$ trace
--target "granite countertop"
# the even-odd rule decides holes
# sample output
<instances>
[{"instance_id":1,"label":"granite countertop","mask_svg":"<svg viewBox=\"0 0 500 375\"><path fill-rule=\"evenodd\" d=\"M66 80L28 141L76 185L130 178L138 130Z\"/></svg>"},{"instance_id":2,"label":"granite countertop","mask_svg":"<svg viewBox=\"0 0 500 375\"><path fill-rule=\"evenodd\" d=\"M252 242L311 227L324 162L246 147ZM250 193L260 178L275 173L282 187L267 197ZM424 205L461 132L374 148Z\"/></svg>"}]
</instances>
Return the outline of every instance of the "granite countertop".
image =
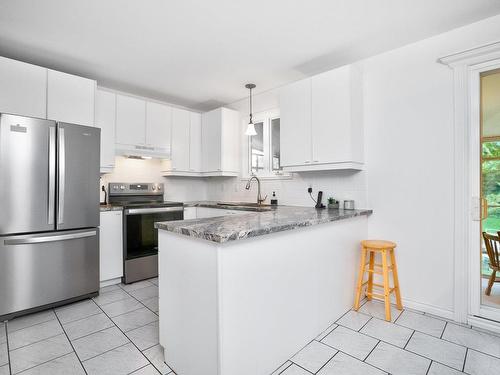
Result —
<instances>
[{"instance_id":1,"label":"granite countertop","mask_svg":"<svg viewBox=\"0 0 500 375\"><path fill-rule=\"evenodd\" d=\"M121 206L119 206L107 204L108 205L100 205L100 212L113 211L122 211L123 207Z\"/></svg>"},{"instance_id":2,"label":"granite countertop","mask_svg":"<svg viewBox=\"0 0 500 375\"><path fill-rule=\"evenodd\" d=\"M284 231L341 220L363 215L369 215L374 211L370 210L317 209L310 207L278 206L263 212L250 211L245 214L196 219L161 222L154 223L156 228L218 243L222 243ZM189 202L184 206L213 207L215 202ZM217 205L218 208L235 209L234 206Z\"/></svg>"}]
</instances>

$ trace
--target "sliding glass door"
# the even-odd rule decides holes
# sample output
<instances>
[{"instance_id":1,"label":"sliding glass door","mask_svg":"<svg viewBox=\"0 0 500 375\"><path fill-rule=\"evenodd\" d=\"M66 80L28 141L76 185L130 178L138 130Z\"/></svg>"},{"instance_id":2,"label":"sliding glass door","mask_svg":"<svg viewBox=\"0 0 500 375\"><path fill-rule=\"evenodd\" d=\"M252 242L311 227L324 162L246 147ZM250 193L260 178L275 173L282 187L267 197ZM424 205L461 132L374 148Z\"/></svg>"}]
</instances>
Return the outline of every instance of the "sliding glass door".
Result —
<instances>
[{"instance_id":1,"label":"sliding glass door","mask_svg":"<svg viewBox=\"0 0 500 375\"><path fill-rule=\"evenodd\" d=\"M480 99L481 103L480 108L480 195L481 199L480 210L480 219L481 243L480 247L481 265L480 275L481 295L481 308L482 314L491 319L500 320L500 273L498 269L498 253L492 245L488 251L486 242L494 243L500 234L500 68L480 73ZM487 237L483 233L486 233L497 237ZM500 251L500 243L498 243L498 251ZM495 311L497 308L498 315Z\"/></svg>"}]
</instances>

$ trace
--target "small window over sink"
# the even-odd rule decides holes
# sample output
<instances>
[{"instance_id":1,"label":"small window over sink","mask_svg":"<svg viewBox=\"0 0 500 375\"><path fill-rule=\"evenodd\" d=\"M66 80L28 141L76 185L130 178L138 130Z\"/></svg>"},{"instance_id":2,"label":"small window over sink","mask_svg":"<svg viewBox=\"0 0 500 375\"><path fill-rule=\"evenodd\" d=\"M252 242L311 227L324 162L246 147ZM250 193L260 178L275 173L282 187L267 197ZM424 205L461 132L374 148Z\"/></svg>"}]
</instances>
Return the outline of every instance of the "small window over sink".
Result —
<instances>
[{"instance_id":1,"label":"small window over sink","mask_svg":"<svg viewBox=\"0 0 500 375\"><path fill-rule=\"evenodd\" d=\"M256 133L258 133L254 136L248 137L248 169L249 175L255 175L261 177L267 177L271 178L275 177L284 176L281 165L280 152L280 117L276 110L257 114L254 121Z\"/></svg>"}]
</instances>

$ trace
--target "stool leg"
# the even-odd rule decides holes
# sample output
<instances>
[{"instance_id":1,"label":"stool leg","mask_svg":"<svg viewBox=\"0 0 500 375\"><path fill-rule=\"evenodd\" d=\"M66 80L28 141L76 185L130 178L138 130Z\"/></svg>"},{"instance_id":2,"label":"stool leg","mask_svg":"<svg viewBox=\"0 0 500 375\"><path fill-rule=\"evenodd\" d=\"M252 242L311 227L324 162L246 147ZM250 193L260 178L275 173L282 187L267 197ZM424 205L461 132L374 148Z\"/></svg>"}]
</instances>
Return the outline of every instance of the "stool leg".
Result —
<instances>
[{"instance_id":1,"label":"stool leg","mask_svg":"<svg viewBox=\"0 0 500 375\"><path fill-rule=\"evenodd\" d=\"M385 249L381 251L382 259L383 276L384 282L384 292L385 312L385 316L387 321L391 321L390 301L389 284L388 266L387 263L387 253Z\"/></svg>"},{"instance_id":2,"label":"stool leg","mask_svg":"<svg viewBox=\"0 0 500 375\"><path fill-rule=\"evenodd\" d=\"M372 296L371 294L373 291L373 282L374 274L373 276L375 257L375 253L374 251L370 251L369 266L369 271L367 291L367 300L372 300Z\"/></svg>"},{"instance_id":3,"label":"stool leg","mask_svg":"<svg viewBox=\"0 0 500 375\"><path fill-rule=\"evenodd\" d=\"M395 257L394 249L391 249L390 252L392 269L393 273L393 281L395 290L396 298L396 304L398 309L401 310L403 309L401 298L399 282L398 277L397 267Z\"/></svg>"},{"instance_id":4,"label":"stool leg","mask_svg":"<svg viewBox=\"0 0 500 375\"><path fill-rule=\"evenodd\" d=\"M366 255L367 250L363 247L362 249L360 265L358 279L356 288L356 292L354 306L354 310L358 310L359 308L361 292L363 281L365 269Z\"/></svg>"}]
</instances>

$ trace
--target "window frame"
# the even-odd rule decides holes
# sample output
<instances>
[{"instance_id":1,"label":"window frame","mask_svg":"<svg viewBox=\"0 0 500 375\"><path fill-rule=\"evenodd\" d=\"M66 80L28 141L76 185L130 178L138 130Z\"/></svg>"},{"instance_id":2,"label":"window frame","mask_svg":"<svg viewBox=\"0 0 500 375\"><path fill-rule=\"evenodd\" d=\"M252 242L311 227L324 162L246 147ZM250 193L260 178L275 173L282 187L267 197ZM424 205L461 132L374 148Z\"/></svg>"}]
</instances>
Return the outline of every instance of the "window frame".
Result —
<instances>
[{"instance_id":1,"label":"window frame","mask_svg":"<svg viewBox=\"0 0 500 375\"><path fill-rule=\"evenodd\" d=\"M252 137L246 136L246 144L247 148L246 159L246 166L245 171L247 175L242 178L247 178L252 176L256 176L262 179L290 179L291 175L282 169L278 170L273 170L272 139L272 132L271 125L273 120L282 118L281 117L278 109L275 109L267 111L261 112L254 114L253 119L254 124L263 123L264 169L260 173L259 171L255 172L252 171ZM280 148L280 160L281 158L281 146ZM280 122L280 130L281 128L281 120Z\"/></svg>"}]
</instances>

